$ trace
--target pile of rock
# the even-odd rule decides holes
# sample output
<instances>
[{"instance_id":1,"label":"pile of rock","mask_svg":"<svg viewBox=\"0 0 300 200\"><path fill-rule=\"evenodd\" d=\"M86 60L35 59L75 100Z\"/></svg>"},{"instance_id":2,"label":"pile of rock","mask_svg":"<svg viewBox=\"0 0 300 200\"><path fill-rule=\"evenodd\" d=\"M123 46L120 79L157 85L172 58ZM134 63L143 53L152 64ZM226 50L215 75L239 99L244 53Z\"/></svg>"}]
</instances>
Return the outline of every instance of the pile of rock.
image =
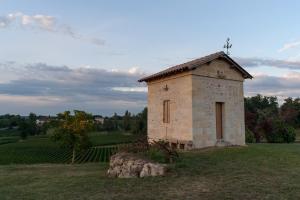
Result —
<instances>
[{"instance_id":1,"label":"pile of rock","mask_svg":"<svg viewBox=\"0 0 300 200\"><path fill-rule=\"evenodd\" d=\"M110 165L107 173L109 177L127 178L136 177L162 176L164 176L167 170L167 166L163 164L155 163L151 161L141 158L133 154L127 153L118 153L114 155L113 155L110 160Z\"/></svg>"}]
</instances>

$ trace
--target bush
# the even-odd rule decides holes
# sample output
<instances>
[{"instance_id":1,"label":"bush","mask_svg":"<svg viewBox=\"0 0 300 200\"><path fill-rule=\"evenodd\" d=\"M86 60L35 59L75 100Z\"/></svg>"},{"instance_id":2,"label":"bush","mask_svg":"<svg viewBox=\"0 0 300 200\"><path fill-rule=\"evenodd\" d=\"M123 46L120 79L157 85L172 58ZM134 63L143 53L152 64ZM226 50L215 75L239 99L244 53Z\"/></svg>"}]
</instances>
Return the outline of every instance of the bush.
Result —
<instances>
[{"instance_id":1,"label":"bush","mask_svg":"<svg viewBox=\"0 0 300 200\"><path fill-rule=\"evenodd\" d=\"M175 148L172 148L168 142L161 140L157 140L159 141L152 141L150 144L150 148L156 149L156 150L161 152L164 156L164 159L166 163L172 163L176 161L179 157L179 156Z\"/></svg>"},{"instance_id":2,"label":"bush","mask_svg":"<svg viewBox=\"0 0 300 200\"><path fill-rule=\"evenodd\" d=\"M158 162L171 163L175 162L179 157L178 153L177 153L176 149L172 148L168 142L161 140L148 142L148 138L144 136L138 139L134 142L133 143L124 145L119 148L120 153L121 152L125 152L142 154L149 158L150 159Z\"/></svg>"},{"instance_id":3,"label":"bush","mask_svg":"<svg viewBox=\"0 0 300 200\"><path fill-rule=\"evenodd\" d=\"M266 133L266 138L269 143L290 143L295 141L296 137L295 129L292 127L280 121L275 121L273 124L272 131Z\"/></svg>"},{"instance_id":4,"label":"bush","mask_svg":"<svg viewBox=\"0 0 300 200\"><path fill-rule=\"evenodd\" d=\"M166 158L164 154L164 153L159 150L155 148L149 148L149 149L147 152L146 151L144 155L151 160L156 161L154 162L164 163L166 162Z\"/></svg>"},{"instance_id":5,"label":"bush","mask_svg":"<svg viewBox=\"0 0 300 200\"><path fill-rule=\"evenodd\" d=\"M246 143L254 143L255 141L255 137L253 132L247 128L246 130L245 137Z\"/></svg>"},{"instance_id":6,"label":"bush","mask_svg":"<svg viewBox=\"0 0 300 200\"><path fill-rule=\"evenodd\" d=\"M286 126L282 131L283 138L284 142L289 143L291 143L295 141L296 137L296 132L294 128L288 125L286 125Z\"/></svg>"}]
</instances>

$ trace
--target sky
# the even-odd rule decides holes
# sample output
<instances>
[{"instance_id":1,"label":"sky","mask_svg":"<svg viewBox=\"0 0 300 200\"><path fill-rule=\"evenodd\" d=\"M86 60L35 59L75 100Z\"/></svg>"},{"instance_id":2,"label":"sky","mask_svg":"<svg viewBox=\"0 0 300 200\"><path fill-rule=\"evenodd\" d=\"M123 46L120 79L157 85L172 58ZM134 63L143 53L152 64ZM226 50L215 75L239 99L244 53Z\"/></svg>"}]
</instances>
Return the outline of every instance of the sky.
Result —
<instances>
[{"instance_id":1,"label":"sky","mask_svg":"<svg viewBox=\"0 0 300 200\"><path fill-rule=\"evenodd\" d=\"M54 115L65 110L79 109L96 114L111 115L115 112L122 114L127 110L135 113L141 111L147 104L147 90L145 84L136 82L139 78L175 65L222 50L227 37L231 37L232 48L230 52L233 58L255 77L254 79L245 81L245 96L252 96L258 94L277 96L281 103L287 97L300 97L300 19L300 1L254 0L243 1L233 0L163 0L159 1L133 0L86 1L80 0L0 0L0 114L8 113L25 115L31 112L44 115Z\"/></svg>"}]
</instances>

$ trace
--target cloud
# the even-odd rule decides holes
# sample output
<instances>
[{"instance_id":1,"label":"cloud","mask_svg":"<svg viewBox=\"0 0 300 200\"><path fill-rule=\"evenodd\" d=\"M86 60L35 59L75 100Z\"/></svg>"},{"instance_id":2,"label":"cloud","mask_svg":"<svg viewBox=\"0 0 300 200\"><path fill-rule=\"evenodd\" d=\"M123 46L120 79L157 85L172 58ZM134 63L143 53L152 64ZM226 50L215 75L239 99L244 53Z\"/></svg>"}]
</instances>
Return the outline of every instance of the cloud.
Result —
<instances>
[{"instance_id":1,"label":"cloud","mask_svg":"<svg viewBox=\"0 0 300 200\"><path fill-rule=\"evenodd\" d=\"M251 68L252 67L269 66L279 68L287 69L291 69L295 70L300 69L300 62L296 61L279 60L275 59L254 58L235 58L236 61L242 66Z\"/></svg>"},{"instance_id":2,"label":"cloud","mask_svg":"<svg viewBox=\"0 0 300 200\"><path fill-rule=\"evenodd\" d=\"M141 84L136 81L143 75L137 68L135 72L131 70L125 71L110 71L91 67L87 68L71 68L67 66L53 66L42 63L38 63L26 65L20 65L13 62L0 64L0 68L1 72L0 79L8 74L14 74L13 78L4 82L0 82L0 101L1 103L0 114L11 109L10 112L17 112L19 108L21 113L30 108L36 112L46 114L55 114L67 109L81 109L96 113L111 114L114 112L123 112L127 109L137 112L141 110L146 104L147 89L145 84ZM11 106L8 105L11 101ZM27 108L21 108L23 106Z\"/></svg>"},{"instance_id":3,"label":"cloud","mask_svg":"<svg viewBox=\"0 0 300 200\"><path fill-rule=\"evenodd\" d=\"M39 114L55 114L62 111L67 110L77 109L99 114L110 115L114 112L121 113L128 109L133 112L137 112L141 111L143 107L147 105L147 89L145 84L138 83L137 80L145 75L136 67L123 71L114 69L110 70L99 69L91 66L74 68L67 66L54 66L43 63L37 63L22 65L15 62L4 62L0 64L0 105L0 114L9 113L27 114L30 112L35 112ZM245 96L251 96L258 94L278 96L281 100L287 97L300 97L300 73L292 71L279 77L262 74L257 74L253 80L247 80L245 83Z\"/></svg>"},{"instance_id":4,"label":"cloud","mask_svg":"<svg viewBox=\"0 0 300 200\"><path fill-rule=\"evenodd\" d=\"M294 41L296 42L287 43L283 45L283 47L278 50L278 52L282 52L290 49L295 48L299 46L300 46L300 41Z\"/></svg>"},{"instance_id":5,"label":"cloud","mask_svg":"<svg viewBox=\"0 0 300 200\"><path fill-rule=\"evenodd\" d=\"M16 13L11 13L5 16L0 16L0 28L7 28L14 24L20 27L25 28L38 29L44 31L66 35L75 39L81 40L98 46L102 46L105 44L105 40L99 38L89 37L83 35L75 31L71 26L64 24L59 23L57 19L53 16L40 14L30 15L24 14L21 12L14 12Z\"/></svg>"},{"instance_id":6,"label":"cloud","mask_svg":"<svg viewBox=\"0 0 300 200\"><path fill-rule=\"evenodd\" d=\"M264 75L258 75L252 80L247 80L245 83L245 94L248 96L252 96L257 94L261 94L269 96L276 96L282 99L289 97L300 97L300 73L298 72L291 72L280 77Z\"/></svg>"}]
</instances>

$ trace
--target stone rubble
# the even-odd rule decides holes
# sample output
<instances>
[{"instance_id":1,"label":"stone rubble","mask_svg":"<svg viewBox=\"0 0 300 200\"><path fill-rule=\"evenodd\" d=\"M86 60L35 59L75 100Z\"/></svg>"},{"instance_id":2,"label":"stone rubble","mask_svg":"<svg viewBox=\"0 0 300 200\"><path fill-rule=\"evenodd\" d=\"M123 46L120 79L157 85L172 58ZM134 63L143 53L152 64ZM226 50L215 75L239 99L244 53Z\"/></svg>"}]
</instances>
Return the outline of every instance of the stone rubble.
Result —
<instances>
[{"instance_id":1,"label":"stone rubble","mask_svg":"<svg viewBox=\"0 0 300 200\"><path fill-rule=\"evenodd\" d=\"M122 152L124 153L118 153L112 156L110 160L109 170L108 168L107 174L109 177L126 178L141 177L160 176L164 176L166 173L167 169L167 165L163 164L155 163L151 161L143 159L133 154Z\"/></svg>"}]
</instances>

